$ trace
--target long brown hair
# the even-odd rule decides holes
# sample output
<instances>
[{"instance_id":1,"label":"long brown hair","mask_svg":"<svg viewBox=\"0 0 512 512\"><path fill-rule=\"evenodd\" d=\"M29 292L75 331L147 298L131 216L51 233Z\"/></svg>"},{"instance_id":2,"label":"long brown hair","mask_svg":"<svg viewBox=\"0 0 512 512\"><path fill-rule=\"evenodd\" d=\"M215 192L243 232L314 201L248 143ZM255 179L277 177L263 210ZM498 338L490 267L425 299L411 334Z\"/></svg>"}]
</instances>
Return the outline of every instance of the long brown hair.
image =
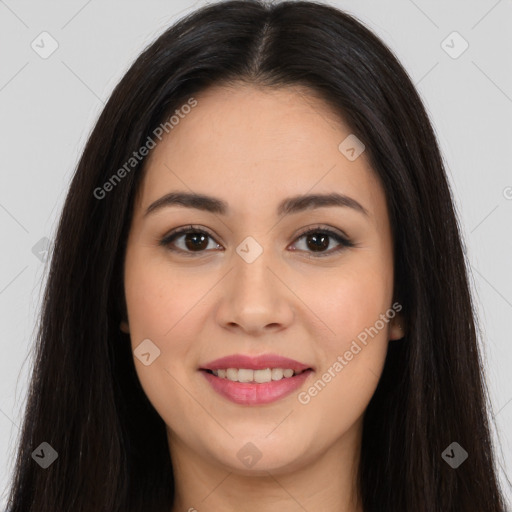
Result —
<instances>
[{"instance_id":1,"label":"long brown hair","mask_svg":"<svg viewBox=\"0 0 512 512\"><path fill-rule=\"evenodd\" d=\"M301 85L322 97L366 146L366 153L384 188L394 235L395 291L407 320L407 337L390 345L382 377L365 413L360 468L360 486L365 512L505 512L498 482L488 422L487 397L479 353L475 313L468 285L468 273L460 232L439 147L426 111L406 71L386 45L354 17L324 4L303 1L269 2L249 0L220 2L195 11L168 29L137 58L111 95L90 136L73 177L56 234L36 346L36 355L9 501L10 512L169 512L173 501L173 474L164 423L143 393L135 372L133 355L118 326L125 313L122 272L134 198L143 175L145 158L139 162L100 199L97 192L175 109L212 84L245 82L270 87ZM30 456L45 441L59 453L55 463L43 470ZM470 454L458 468L451 467L441 455L455 441Z\"/></svg>"}]
</instances>

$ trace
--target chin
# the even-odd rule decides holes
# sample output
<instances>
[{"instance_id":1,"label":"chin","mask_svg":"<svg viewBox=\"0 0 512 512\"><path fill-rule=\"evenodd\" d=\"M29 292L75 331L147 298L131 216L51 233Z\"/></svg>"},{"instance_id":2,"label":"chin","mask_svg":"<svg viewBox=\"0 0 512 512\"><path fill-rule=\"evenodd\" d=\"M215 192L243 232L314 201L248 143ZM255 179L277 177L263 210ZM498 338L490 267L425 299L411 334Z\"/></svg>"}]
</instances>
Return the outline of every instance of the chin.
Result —
<instances>
[{"instance_id":1,"label":"chin","mask_svg":"<svg viewBox=\"0 0 512 512\"><path fill-rule=\"evenodd\" d=\"M268 476L268 473L278 475L296 470L306 463L307 458L298 442L296 446L284 443L281 438L275 438L270 440L263 438L259 439L255 436L251 441L245 434L243 441L235 440L231 440L221 453L211 453L212 457L217 459L227 470L241 475L252 476Z\"/></svg>"}]
</instances>

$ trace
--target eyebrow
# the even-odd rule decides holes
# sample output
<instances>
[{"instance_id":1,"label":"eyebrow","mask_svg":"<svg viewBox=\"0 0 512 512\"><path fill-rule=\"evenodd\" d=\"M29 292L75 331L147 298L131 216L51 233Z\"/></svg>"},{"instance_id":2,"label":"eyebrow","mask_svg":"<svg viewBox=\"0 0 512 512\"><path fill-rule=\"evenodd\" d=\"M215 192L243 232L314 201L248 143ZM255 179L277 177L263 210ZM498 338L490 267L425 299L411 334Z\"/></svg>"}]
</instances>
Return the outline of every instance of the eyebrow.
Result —
<instances>
[{"instance_id":1,"label":"eyebrow","mask_svg":"<svg viewBox=\"0 0 512 512\"><path fill-rule=\"evenodd\" d=\"M369 216L368 210L354 199L346 195L337 193L332 193L328 194L321 194L299 195L287 198L280 202L277 209L277 216L297 213L308 210L324 207L346 207L351 208L365 216ZM144 217L165 207L178 206L206 211L214 214L227 215L229 212L229 206L227 202L218 198L206 195L187 192L172 192L163 196L151 204L144 213Z\"/></svg>"}]
</instances>

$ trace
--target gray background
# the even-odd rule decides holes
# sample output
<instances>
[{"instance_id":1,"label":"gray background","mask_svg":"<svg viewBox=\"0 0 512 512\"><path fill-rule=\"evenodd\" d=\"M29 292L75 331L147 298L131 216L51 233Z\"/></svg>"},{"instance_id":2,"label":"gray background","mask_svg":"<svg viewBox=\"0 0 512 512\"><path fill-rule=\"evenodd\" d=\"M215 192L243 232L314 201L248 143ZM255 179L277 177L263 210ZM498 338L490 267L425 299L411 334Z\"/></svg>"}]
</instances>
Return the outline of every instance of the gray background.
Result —
<instances>
[{"instance_id":1,"label":"gray background","mask_svg":"<svg viewBox=\"0 0 512 512\"><path fill-rule=\"evenodd\" d=\"M0 184L0 225L3 248L0 252L0 494L1 507L14 461L15 448L25 402L37 317L47 269L44 259L44 238L52 239L72 173L92 127L112 89L144 47L181 16L207 1L76 1L32 2L17 0L0 0ZM483 352L497 430L494 434L502 476L512 474L512 346L509 323L512 313L512 178L511 155L512 129L512 0L456 1L399 0L391 2L353 0L329 2L355 15L387 43L405 66L423 99L437 133L455 195L472 272L472 286L485 338ZM58 42L58 49L45 60L31 47L32 42L50 49L50 40L38 37L45 30ZM456 30L470 46L455 59L464 42L449 35Z\"/></svg>"}]
</instances>

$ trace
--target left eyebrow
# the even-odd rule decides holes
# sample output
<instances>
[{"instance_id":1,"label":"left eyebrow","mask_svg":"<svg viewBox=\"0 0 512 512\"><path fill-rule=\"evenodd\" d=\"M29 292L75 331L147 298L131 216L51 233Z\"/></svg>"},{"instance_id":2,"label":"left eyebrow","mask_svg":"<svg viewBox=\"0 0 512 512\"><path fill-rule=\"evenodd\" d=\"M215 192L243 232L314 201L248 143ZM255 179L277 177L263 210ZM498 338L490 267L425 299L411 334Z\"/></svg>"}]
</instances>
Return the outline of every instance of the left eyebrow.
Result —
<instances>
[{"instance_id":1,"label":"left eyebrow","mask_svg":"<svg viewBox=\"0 0 512 512\"><path fill-rule=\"evenodd\" d=\"M277 209L277 216L297 213L308 210L325 207L346 207L351 208L369 217L368 210L362 205L354 199L346 195L337 193L332 193L328 194L321 194L299 195L287 198L280 202ZM197 209L221 215L227 215L230 211L228 203L221 199L211 196L200 194L185 192L172 192L163 196L151 204L144 213L144 217L165 207L176 206Z\"/></svg>"}]
</instances>

